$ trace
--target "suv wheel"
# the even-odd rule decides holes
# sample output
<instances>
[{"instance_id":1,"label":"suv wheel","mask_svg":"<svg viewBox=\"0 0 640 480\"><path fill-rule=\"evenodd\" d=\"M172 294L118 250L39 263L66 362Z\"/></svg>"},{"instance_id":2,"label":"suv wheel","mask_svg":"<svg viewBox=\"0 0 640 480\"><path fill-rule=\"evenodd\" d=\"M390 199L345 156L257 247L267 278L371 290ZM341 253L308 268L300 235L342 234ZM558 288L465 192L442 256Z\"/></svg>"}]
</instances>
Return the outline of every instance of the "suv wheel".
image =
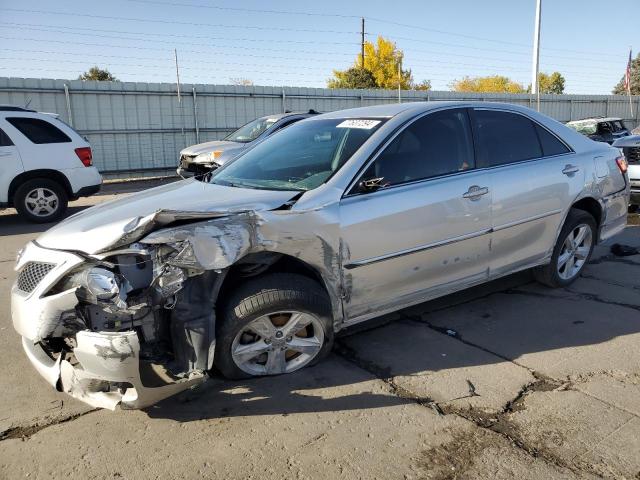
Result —
<instances>
[{"instance_id":1,"label":"suv wheel","mask_svg":"<svg viewBox=\"0 0 640 480\"><path fill-rule=\"evenodd\" d=\"M331 351L333 340L333 332L330 302L326 294L317 282L301 275L277 273L247 281L230 299L217 325L216 332L215 365L225 377L234 379L290 373L317 362Z\"/></svg>"},{"instance_id":2,"label":"suv wheel","mask_svg":"<svg viewBox=\"0 0 640 480\"><path fill-rule=\"evenodd\" d=\"M582 210L572 209L569 213L554 249L550 264L534 269L534 277L541 283L554 288L567 286L577 279L584 266L588 261L594 248L597 232L596 222L590 214Z\"/></svg>"},{"instance_id":3,"label":"suv wheel","mask_svg":"<svg viewBox=\"0 0 640 480\"><path fill-rule=\"evenodd\" d=\"M56 221L65 213L68 203L68 198L65 189L58 183L48 179L39 178L29 180L18 187L14 196L13 202L15 207L20 214L28 220L37 223L44 223Z\"/></svg>"}]
</instances>

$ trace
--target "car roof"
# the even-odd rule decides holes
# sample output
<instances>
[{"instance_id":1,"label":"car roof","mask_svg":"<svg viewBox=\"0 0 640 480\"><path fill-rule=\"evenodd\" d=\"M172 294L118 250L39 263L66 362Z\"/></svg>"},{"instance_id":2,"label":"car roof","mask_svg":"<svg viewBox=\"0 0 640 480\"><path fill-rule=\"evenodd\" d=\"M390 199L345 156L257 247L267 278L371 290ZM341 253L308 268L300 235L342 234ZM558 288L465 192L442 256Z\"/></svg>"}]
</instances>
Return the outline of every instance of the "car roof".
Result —
<instances>
[{"instance_id":1,"label":"car roof","mask_svg":"<svg viewBox=\"0 0 640 480\"><path fill-rule=\"evenodd\" d=\"M279 120L291 116L299 116L305 118L311 116L317 115L320 113L312 109L298 112L287 111L283 113L280 113L258 117L261 119L270 119Z\"/></svg>"},{"instance_id":2,"label":"car roof","mask_svg":"<svg viewBox=\"0 0 640 480\"><path fill-rule=\"evenodd\" d=\"M617 121L621 121L624 119L617 117L591 117L593 118L588 118L567 122L567 124L593 123L608 122Z\"/></svg>"},{"instance_id":3,"label":"car roof","mask_svg":"<svg viewBox=\"0 0 640 480\"><path fill-rule=\"evenodd\" d=\"M442 101L438 100L436 101L420 101L404 103L396 103L353 108L326 113L315 117L319 119L356 118L368 117L381 118L390 118L406 112L412 112L417 114L447 107L458 108L494 108L510 110L518 112L525 112L532 113L531 109L514 104L499 102L475 101Z\"/></svg>"}]
</instances>

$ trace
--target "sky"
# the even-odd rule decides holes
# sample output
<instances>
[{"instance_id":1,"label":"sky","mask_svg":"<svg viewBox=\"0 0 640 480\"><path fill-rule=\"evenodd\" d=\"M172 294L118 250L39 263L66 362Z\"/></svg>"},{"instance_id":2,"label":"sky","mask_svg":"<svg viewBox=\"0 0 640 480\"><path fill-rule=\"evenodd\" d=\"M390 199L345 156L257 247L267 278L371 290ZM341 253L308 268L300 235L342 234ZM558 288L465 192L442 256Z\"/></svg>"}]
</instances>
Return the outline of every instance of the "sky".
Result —
<instances>
[{"instance_id":1,"label":"sky","mask_svg":"<svg viewBox=\"0 0 640 480\"><path fill-rule=\"evenodd\" d=\"M285 0L110 0L106 1L68 0L0 0L0 76L73 79L93 65L106 68L122 81L176 82L174 48L177 52L181 83L227 84L234 78L250 79L255 85L324 87L333 70L351 67L360 49L361 16L365 18L366 39L374 42L378 34L392 40L405 52L403 66L412 70L414 81L430 80L434 90L449 90L452 82L465 76L505 75L527 87L531 79L535 0L414 0L392 1L371 0L306 2ZM640 0L628 0L608 13L605 0L542 0L540 72L560 71L566 79L565 93L608 94L624 74L630 47L634 46L634 58L640 49Z\"/></svg>"}]
</instances>

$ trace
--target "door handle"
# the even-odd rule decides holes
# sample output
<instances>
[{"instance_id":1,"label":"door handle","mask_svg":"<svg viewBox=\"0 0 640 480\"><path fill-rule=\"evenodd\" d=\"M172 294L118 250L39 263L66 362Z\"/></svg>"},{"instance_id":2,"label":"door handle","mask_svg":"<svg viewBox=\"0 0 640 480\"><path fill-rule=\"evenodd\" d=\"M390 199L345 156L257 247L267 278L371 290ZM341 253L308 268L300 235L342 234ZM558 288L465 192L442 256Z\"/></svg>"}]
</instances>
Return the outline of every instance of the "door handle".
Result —
<instances>
[{"instance_id":1,"label":"door handle","mask_svg":"<svg viewBox=\"0 0 640 480\"><path fill-rule=\"evenodd\" d=\"M476 185L472 185L474 186L469 187L468 191L463 194L463 198L469 199L473 201L479 200L480 196L486 195L490 190L486 187L481 187Z\"/></svg>"},{"instance_id":2,"label":"door handle","mask_svg":"<svg viewBox=\"0 0 640 480\"><path fill-rule=\"evenodd\" d=\"M570 175L574 174L580 170L578 166L567 164L562 171L562 173L569 176Z\"/></svg>"},{"instance_id":3,"label":"door handle","mask_svg":"<svg viewBox=\"0 0 640 480\"><path fill-rule=\"evenodd\" d=\"M8 156L12 154L12 152L0 152L0 157Z\"/></svg>"}]
</instances>

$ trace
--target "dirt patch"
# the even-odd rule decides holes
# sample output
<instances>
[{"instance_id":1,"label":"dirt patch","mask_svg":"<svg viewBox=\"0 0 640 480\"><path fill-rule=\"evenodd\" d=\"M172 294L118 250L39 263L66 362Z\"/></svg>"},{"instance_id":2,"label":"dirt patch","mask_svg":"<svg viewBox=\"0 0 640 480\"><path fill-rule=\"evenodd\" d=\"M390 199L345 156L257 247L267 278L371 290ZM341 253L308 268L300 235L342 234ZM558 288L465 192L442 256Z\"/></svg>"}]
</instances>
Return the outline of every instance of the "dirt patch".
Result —
<instances>
[{"instance_id":1,"label":"dirt patch","mask_svg":"<svg viewBox=\"0 0 640 480\"><path fill-rule=\"evenodd\" d=\"M480 429L474 429L474 431L456 434L452 440L443 445L431 448L422 452L419 458L418 465L425 473L424 478L432 480L443 480L463 478L468 470L473 466L475 458L477 458L482 451L491 446L495 441L491 434Z\"/></svg>"}]
</instances>

